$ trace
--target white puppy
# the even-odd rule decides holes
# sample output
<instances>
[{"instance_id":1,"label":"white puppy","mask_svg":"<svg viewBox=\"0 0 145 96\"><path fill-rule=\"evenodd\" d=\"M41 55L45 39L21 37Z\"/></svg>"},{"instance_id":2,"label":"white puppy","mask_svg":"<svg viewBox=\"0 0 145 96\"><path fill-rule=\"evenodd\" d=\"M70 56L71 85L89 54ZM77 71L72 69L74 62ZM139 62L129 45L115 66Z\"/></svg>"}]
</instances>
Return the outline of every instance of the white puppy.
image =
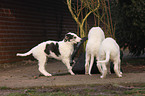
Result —
<instances>
[{"instance_id":1,"label":"white puppy","mask_svg":"<svg viewBox=\"0 0 145 96\"><path fill-rule=\"evenodd\" d=\"M120 49L118 45L114 39L109 37L104 40L103 41L100 47L99 52L99 60L97 62L97 66L99 70L102 75L100 78L105 78L107 73L107 66L106 68L107 62L108 64L110 59L113 63L114 65L114 70L116 74L118 77L122 77L122 72L120 72L120 61L121 63L120 56Z\"/></svg>"},{"instance_id":2,"label":"white puppy","mask_svg":"<svg viewBox=\"0 0 145 96\"><path fill-rule=\"evenodd\" d=\"M75 75L74 74L72 71L72 67L70 65L70 58L72 53L74 49L74 46L72 46L76 43L82 41L80 40L82 39L75 34L70 32L66 34L64 40L62 41L49 41L43 42L39 44L35 47L30 50L29 52L22 54L18 53L17 56L26 56L32 54L34 57L35 58L38 60L39 70L43 75L48 76L53 76L45 70L45 64L47 60L47 57L56 58L54 59L62 60L62 61L66 66L68 70L71 74L71 75Z\"/></svg>"},{"instance_id":3,"label":"white puppy","mask_svg":"<svg viewBox=\"0 0 145 96\"><path fill-rule=\"evenodd\" d=\"M103 30L99 27L92 27L89 32L88 35L88 41L86 47L86 55L85 70L85 74L87 74L91 75L91 70L93 65L94 59L95 56L97 60L98 58L98 53L100 45L105 38L105 36ZM90 65L89 63L90 61ZM88 72L89 70L89 74Z\"/></svg>"}]
</instances>

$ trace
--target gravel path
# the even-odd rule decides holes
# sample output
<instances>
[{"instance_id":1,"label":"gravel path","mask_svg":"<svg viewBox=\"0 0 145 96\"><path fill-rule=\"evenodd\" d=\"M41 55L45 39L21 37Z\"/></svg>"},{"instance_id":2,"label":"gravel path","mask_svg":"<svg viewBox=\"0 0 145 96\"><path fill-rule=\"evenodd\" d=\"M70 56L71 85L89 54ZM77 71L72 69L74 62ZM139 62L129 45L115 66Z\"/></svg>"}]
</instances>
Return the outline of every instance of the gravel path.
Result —
<instances>
[{"instance_id":1,"label":"gravel path","mask_svg":"<svg viewBox=\"0 0 145 96\"><path fill-rule=\"evenodd\" d=\"M132 73L127 72L123 73L123 77L121 78L117 78L115 74L108 74L106 79L100 79L100 74L94 74L91 76L82 74L80 75L71 76L67 71L66 67L59 61L53 61L53 60L49 62L46 67L47 71L53 74L55 76L49 77L39 76L40 72L38 70L37 62L35 61L25 61L14 64L14 67L10 68L2 69L0 71L0 87L17 88L28 88L48 86L48 87L59 86L79 85L92 84L106 84L123 83L145 83L145 70L143 69L143 71L134 73L130 72ZM15 66L20 64L23 63L25 64L20 66ZM144 66L141 68L145 68L145 66ZM124 69L127 70L129 69Z\"/></svg>"}]
</instances>

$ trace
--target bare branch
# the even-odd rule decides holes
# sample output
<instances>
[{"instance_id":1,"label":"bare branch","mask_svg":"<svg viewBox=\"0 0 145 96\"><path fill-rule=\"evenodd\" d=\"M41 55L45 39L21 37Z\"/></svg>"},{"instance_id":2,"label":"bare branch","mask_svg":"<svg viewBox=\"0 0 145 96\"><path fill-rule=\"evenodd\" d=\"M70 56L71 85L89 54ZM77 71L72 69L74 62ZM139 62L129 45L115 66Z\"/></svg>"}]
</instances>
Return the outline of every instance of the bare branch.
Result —
<instances>
[{"instance_id":1,"label":"bare branch","mask_svg":"<svg viewBox=\"0 0 145 96\"><path fill-rule=\"evenodd\" d=\"M77 23L78 24L80 24L80 22L77 17L74 13L72 9L72 5L71 7L72 3L71 0L67 0L67 3L69 10L72 15L72 16Z\"/></svg>"}]
</instances>

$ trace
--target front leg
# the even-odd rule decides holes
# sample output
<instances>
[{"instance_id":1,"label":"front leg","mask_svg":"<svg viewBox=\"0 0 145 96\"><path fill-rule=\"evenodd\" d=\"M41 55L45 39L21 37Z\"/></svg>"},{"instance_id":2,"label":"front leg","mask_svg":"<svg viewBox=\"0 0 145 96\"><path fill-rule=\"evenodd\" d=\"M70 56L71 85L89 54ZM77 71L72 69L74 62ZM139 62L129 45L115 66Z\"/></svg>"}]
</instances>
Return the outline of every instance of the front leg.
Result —
<instances>
[{"instance_id":1,"label":"front leg","mask_svg":"<svg viewBox=\"0 0 145 96\"><path fill-rule=\"evenodd\" d=\"M72 70L72 67L70 65L70 59L63 59L62 61L66 66L68 70L68 71L71 75L75 75Z\"/></svg>"},{"instance_id":2,"label":"front leg","mask_svg":"<svg viewBox=\"0 0 145 96\"><path fill-rule=\"evenodd\" d=\"M100 64L97 60L97 67L100 73L103 74L103 71L101 67L101 62Z\"/></svg>"},{"instance_id":3,"label":"front leg","mask_svg":"<svg viewBox=\"0 0 145 96\"><path fill-rule=\"evenodd\" d=\"M102 79L106 77L107 72L107 68L105 63L103 63L102 66L103 71L102 72L102 76L99 77L102 78Z\"/></svg>"}]
</instances>

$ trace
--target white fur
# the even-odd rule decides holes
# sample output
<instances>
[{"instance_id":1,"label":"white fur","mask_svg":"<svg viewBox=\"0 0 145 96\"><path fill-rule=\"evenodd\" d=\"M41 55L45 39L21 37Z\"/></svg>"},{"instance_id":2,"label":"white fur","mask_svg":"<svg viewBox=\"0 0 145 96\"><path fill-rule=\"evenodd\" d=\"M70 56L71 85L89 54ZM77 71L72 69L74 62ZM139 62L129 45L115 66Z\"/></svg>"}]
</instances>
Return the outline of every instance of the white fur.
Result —
<instances>
[{"instance_id":1,"label":"white fur","mask_svg":"<svg viewBox=\"0 0 145 96\"><path fill-rule=\"evenodd\" d=\"M29 52L22 54L18 53L17 56L26 56L31 54L38 60L39 70L43 75L48 76L53 76L45 70L45 64L47 60L47 57L56 58L54 59L62 60L62 61L66 66L68 70L71 74L71 75L75 75L74 74L72 71L72 67L70 65L70 58L72 53L74 49L73 45L78 42L80 42L81 38L76 35L76 34L70 32L67 34L70 34L76 37L74 40L74 38L69 41L63 41L65 40L61 41L57 42L58 41L49 41L43 42L39 44L35 47L30 50ZM50 52L50 55L47 55L44 51L46 47L46 44L50 44L51 43L58 43L59 47L59 51L61 55L57 56L57 55L54 54L56 53ZM67 38L66 36L65 38Z\"/></svg>"},{"instance_id":2,"label":"white fur","mask_svg":"<svg viewBox=\"0 0 145 96\"><path fill-rule=\"evenodd\" d=\"M97 66L99 70L102 75L101 78L105 78L107 73L107 66L106 68L107 62L108 64L110 59L113 63L114 65L114 70L116 74L118 77L122 77L122 72L120 72L120 61L121 63L120 56L120 49L118 45L114 39L109 37L104 40L103 41L100 47L99 52L99 60L97 62Z\"/></svg>"},{"instance_id":3,"label":"white fur","mask_svg":"<svg viewBox=\"0 0 145 96\"><path fill-rule=\"evenodd\" d=\"M98 53L101 42L105 39L105 36L103 30L99 27L92 27L89 32L88 37L88 41L86 47L86 57L85 70L85 74L87 74L91 75L91 70L94 60L94 58L95 56L97 60L98 58ZM89 63L90 61L90 65ZM89 74L88 72L89 70Z\"/></svg>"}]
</instances>

